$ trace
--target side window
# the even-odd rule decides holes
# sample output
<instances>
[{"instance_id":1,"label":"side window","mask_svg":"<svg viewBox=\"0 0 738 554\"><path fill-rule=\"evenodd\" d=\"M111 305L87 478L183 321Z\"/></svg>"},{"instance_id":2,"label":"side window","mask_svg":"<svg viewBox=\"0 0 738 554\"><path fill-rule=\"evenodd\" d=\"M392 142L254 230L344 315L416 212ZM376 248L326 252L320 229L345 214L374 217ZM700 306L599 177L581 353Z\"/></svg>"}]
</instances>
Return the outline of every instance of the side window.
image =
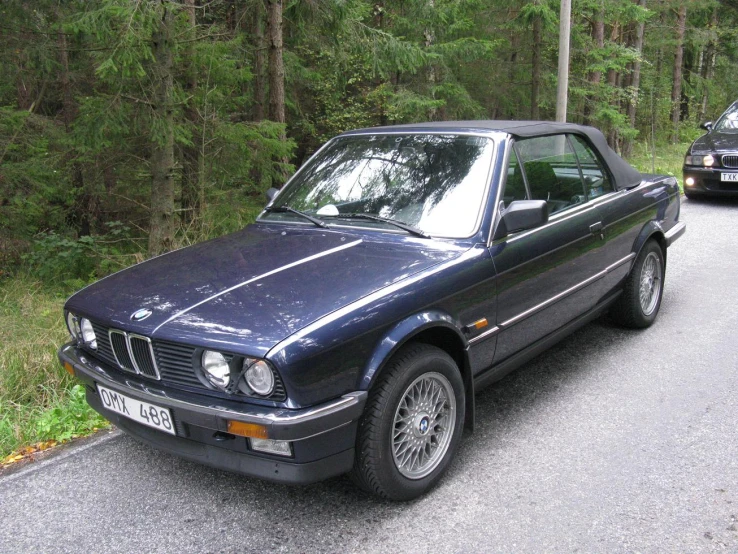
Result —
<instances>
[{"instance_id":1,"label":"side window","mask_svg":"<svg viewBox=\"0 0 738 554\"><path fill-rule=\"evenodd\" d=\"M569 135L575 152L579 161L584 181L587 198L592 199L614 190L610 179L608 175L603 169L602 165L592 149L582 137L575 135Z\"/></svg>"},{"instance_id":2,"label":"side window","mask_svg":"<svg viewBox=\"0 0 738 554\"><path fill-rule=\"evenodd\" d=\"M507 177L503 196L503 200L506 206L516 200L523 200L527 199L527 193L519 161L515 149L513 148L509 157L509 163L507 171Z\"/></svg>"},{"instance_id":3,"label":"side window","mask_svg":"<svg viewBox=\"0 0 738 554\"><path fill-rule=\"evenodd\" d=\"M555 136L538 137L522 140L516 143L532 199L547 201L550 215L585 202L586 198L575 153L565 135L553 135Z\"/></svg>"}]
</instances>

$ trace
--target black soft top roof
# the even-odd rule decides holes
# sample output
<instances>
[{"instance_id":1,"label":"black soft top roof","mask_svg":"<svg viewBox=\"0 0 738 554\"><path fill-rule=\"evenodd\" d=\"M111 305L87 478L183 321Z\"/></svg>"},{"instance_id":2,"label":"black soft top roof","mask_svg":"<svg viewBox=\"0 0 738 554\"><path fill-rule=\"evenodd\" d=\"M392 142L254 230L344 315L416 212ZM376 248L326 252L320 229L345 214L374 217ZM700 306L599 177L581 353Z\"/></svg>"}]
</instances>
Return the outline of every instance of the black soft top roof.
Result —
<instances>
[{"instance_id":1,"label":"black soft top roof","mask_svg":"<svg viewBox=\"0 0 738 554\"><path fill-rule=\"evenodd\" d=\"M349 131L344 135L396 132L431 132L448 133L471 132L477 131L484 132L490 132L495 131L507 133L516 138L525 138L555 134L568 133L584 135L588 140L599 152L612 174L616 188L621 189L630 188L639 184L642 180L642 175L609 147L602 133L597 128L575 124L544 121L517 121L475 120L473 121L450 121L419 123L377 127Z\"/></svg>"}]
</instances>

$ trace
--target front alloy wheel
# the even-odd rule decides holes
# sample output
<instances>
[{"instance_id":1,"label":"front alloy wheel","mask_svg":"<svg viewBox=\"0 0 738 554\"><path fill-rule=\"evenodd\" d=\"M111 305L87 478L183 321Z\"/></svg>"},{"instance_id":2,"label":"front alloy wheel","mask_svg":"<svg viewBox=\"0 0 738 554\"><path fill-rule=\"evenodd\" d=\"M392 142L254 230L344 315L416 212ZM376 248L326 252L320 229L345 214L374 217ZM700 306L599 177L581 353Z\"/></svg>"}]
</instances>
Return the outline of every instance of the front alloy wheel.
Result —
<instances>
[{"instance_id":1,"label":"front alloy wheel","mask_svg":"<svg viewBox=\"0 0 738 554\"><path fill-rule=\"evenodd\" d=\"M419 479L428 475L437 467L448 450L453 434L456 410L456 402L453 389L447 378L441 374L433 372L419 376L406 390L395 412L392 445L393 460L399 472L409 479Z\"/></svg>"},{"instance_id":2,"label":"front alloy wheel","mask_svg":"<svg viewBox=\"0 0 738 554\"><path fill-rule=\"evenodd\" d=\"M396 500L409 500L421 495L431 488L439 481L453 457L461 439L465 408L464 386L458 366L446 352L436 347L420 343L413 343L402 348L391 360L371 390L366 409L359 423L355 464L350 476L361 488L385 498Z\"/></svg>"}]
</instances>

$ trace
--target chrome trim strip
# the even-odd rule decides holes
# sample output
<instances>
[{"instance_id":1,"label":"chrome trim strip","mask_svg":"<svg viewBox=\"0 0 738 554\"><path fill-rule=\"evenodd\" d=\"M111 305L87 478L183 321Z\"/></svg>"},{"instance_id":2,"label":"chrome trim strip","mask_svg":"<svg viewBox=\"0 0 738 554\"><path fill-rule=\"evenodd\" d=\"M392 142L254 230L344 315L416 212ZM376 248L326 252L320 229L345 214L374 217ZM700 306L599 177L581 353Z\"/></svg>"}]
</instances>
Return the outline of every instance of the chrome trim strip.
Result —
<instances>
[{"instance_id":1,"label":"chrome trim strip","mask_svg":"<svg viewBox=\"0 0 738 554\"><path fill-rule=\"evenodd\" d=\"M635 258L635 252L630 254L610 265L600 272L554 296L499 324L488 331L468 340L470 346L480 341L493 336L499 333L557 302L562 299L582 289L592 283L602 278L619 267Z\"/></svg>"},{"instance_id":2,"label":"chrome trim strip","mask_svg":"<svg viewBox=\"0 0 738 554\"><path fill-rule=\"evenodd\" d=\"M608 273L611 272L616 269L620 266L635 258L636 254L635 253L631 253L631 254L616 262L607 267L605 271Z\"/></svg>"},{"instance_id":3,"label":"chrome trim strip","mask_svg":"<svg viewBox=\"0 0 738 554\"><path fill-rule=\"evenodd\" d=\"M607 274L607 269L600 272L566 290L527 310L501 323L500 326L504 329L517 323L539 311L585 287L595 281L603 277Z\"/></svg>"},{"instance_id":4,"label":"chrome trim strip","mask_svg":"<svg viewBox=\"0 0 738 554\"><path fill-rule=\"evenodd\" d=\"M199 306L237 289L275 274L283 271L320 258L335 253L358 245L364 241L360 239L307 257L274 269L243 282L228 288L205 299L196 303L189 307L173 315L155 328L152 332L152 334L156 333L161 327L194 309Z\"/></svg>"},{"instance_id":5,"label":"chrome trim strip","mask_svg":"<svg viewBox=\"0 0 738 554\"><path fill-rule=\"evenodd\" d=\"M472 345L487 338L489 338L495 335L500 332L500 327L496 326L468 340L469 345Z\"/></svg>"},{"instance_id":6,"label":"chrome trim strip","mask_svg":"<svg viewBox=\"0 0 738 554\"><path fill-rule=\"evenodd\" d=\"M554 214L547 224L524 232L518 235L514 235L508 238L508 242L512 242L566 220L577 215L581 214L618 199L623 195L628 194L638 187L630 189L623 189L611 192L592 200L590 200L578 206L560 213ZM647 209L651 206L649 206L642 209ZM612 222L609 226L613 226Z\"/></svg>"},{"instance_id":7,"label":"chrome trim strip","mask_svg":"<svg viewBox=\"0 0 738 554\"><path fill-rule=\"evenodd\" d=\"M148 345L153 367L155 372L155 376L151 376L139 371L139 373L145 377L152 378L157 380L161 380L161 376L155 356L152 342L150 338L145 336L133 333L128 334L129 344L129 354L134 364L137 366L137 363L134 356L132 347L130 349L130 338L135 338L140 339L145 341Z\"/></svg>"}]
</instances>

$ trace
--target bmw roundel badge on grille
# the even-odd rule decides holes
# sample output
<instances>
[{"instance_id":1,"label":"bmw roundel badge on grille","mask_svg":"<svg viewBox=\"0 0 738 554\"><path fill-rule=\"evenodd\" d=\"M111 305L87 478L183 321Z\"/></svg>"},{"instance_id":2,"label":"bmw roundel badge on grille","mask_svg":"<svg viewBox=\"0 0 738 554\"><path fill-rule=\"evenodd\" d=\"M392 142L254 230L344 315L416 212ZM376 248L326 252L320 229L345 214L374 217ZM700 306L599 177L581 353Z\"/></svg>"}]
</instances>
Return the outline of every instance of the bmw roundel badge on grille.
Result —
<instances>
[{"instance_id":1,"label":"bmw roundel badge on grille","mask_svg":"<svg viewBox=\"0 0 738 554\"><path fill-rule=\"evenodd\" d=\"M139 309L131 315L131 319L134 321L141 321L149 317L152 313L153 312L149 309Z\"/></svg>"}]
</instances>

